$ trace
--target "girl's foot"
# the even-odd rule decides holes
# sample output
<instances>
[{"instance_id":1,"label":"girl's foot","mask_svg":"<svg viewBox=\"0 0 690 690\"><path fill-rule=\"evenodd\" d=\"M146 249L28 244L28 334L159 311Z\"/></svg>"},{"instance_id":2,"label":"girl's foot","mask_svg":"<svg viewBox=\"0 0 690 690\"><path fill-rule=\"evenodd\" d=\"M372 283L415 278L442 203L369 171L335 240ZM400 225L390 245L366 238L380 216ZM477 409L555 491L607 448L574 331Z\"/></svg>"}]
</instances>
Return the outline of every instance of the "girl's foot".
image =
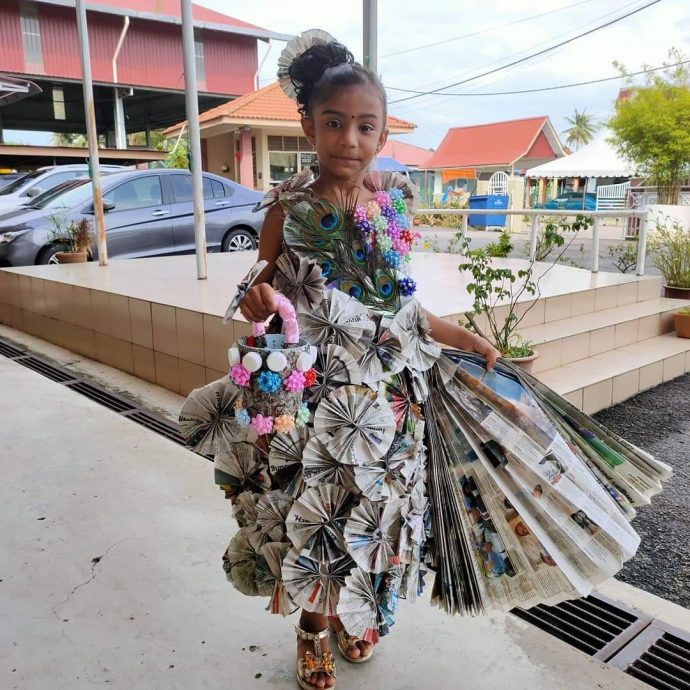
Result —
<instances>
[{"instance_id":1,"label":"girl's foot","mask_svg":"<svg viewBox=\"0 0 690 690\"><path fill-rule=\"evenodd\" d=\"M306 690L329 688L335 687L336 675L335 664L329 646L329 631L327 617L303 612L300 621L300 625L296 627L298 639L297 652L297 677L300 687Z\"/></svg>"},{"instance_id":2,"label":"girl's foot","mask_svg":"<svg viewBox=\"0 0 690 690\"><path fill-rule=\"evenodd\" d=\"M362 663L369 660L373 654L374 648L373 644L362 639L348 634L345 630L343 625L338 617L329 617L329 625L338 638L338 645L340 653L345 659L354 663Z\"/></svg>"}]
</instances>

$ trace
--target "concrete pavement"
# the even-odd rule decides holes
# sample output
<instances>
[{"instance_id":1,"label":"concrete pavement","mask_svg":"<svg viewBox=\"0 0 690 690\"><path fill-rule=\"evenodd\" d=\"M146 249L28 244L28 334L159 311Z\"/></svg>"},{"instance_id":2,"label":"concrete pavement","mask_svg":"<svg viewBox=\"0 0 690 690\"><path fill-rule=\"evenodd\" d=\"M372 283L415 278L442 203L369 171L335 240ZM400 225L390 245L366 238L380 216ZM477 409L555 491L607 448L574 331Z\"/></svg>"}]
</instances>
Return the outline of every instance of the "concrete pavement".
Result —
<instances>
[{"instance_id":1,"label":"concrete pavement","mask_svg":"<svg viewBox=\"0 0 690 690\"><path fill-rule=\"evenodd\" d=\"M293 623L263 612L264 600L243 597L224 581L220 557L235 527L221 494L212 484L212 465L167 440L0 356L0 417L3 427L0 550L0 688L30 690L113 688L198 690L292 688L294 660ZM362 668L340 662L338 688L400 690L482 688L573 690L646 688L645 684L599 663L510 615L478 619L449 618L423 601L413 606L404 603L393 634L384 640L373 662Z\"/></svg>"}]
</instances>

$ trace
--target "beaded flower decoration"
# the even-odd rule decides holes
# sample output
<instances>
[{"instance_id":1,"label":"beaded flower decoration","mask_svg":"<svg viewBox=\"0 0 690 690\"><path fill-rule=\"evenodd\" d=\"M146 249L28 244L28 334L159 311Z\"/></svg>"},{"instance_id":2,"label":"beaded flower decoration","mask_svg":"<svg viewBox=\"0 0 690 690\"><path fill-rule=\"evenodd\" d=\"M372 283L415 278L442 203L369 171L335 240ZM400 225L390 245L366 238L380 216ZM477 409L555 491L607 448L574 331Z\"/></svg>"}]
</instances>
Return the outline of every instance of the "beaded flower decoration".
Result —
<instances>
[{"instance_id":1,"label":"beaded flower decoration","mask_svg":"<svg viewBox=\"0 0 690 690\"><path fill-rule=\"evenodd\" d=\"M413 295L416 290L416 282L410 277L411 251L414 240L421 237L420 233L411 230L409 218L406 214L407 208L402 191L396 187L385 191L377 191L366 206L357 205L352 213L355 226L359 231L363 242L369 251L378 251L387 265L391 268L398 270L403 274L398 280L398 287L401 295L408 297Z\"/></svg>"}]
</instances>

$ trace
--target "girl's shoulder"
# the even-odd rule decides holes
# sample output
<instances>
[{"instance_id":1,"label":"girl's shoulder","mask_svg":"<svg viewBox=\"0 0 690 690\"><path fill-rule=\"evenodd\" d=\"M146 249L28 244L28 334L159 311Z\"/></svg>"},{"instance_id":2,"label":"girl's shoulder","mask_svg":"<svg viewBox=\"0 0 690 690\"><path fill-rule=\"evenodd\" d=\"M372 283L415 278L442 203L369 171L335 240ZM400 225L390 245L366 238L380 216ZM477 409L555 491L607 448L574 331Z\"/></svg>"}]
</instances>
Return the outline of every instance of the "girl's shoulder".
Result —
<instances>
[{"instance_id":1,"label":"girl's shoulder","mask_svg":"<svg viewBox=\"0 0 690 690\"><path fill-rule=\"evenodd\" d=\"M256 211L276 205L274 204L293 203L304 199L313 198L313 193L311 187L314 181L313 174L308 168L280 183L268 191L254 209Z\"/></svg>"}]
</instances>

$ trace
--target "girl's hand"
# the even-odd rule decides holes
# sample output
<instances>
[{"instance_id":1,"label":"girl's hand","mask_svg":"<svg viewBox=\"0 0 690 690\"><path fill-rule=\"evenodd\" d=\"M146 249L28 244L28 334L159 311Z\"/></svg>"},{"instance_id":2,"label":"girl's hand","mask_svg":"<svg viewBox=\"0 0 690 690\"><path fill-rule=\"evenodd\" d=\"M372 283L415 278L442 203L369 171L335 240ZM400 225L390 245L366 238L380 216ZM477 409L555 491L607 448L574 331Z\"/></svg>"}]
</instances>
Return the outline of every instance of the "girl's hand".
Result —
<instances>
[{"instance_id":1,"label":"girl's hand","mask_svg":"<svg viewBox=\"0 0 690 690\"><path fill-rule=\"evenodd\" d=\"M275 299L275 290L267 283L262 283L251 287L239 305L240 312L249 322L263 322L276 312L277 307Z\"/></svg>"},{"instance_id":2,"label":"girl's hand","mask_svg":"<svg viewBox=\"0 0 690 690\"><path fill-rule=\"evenodd\" d=\"M486 366L488 371L492 370L497 360L500 356L500 352L487 340L475 334L473 339L472 350L486 358Z\"/></svg>"}]
</instances>

